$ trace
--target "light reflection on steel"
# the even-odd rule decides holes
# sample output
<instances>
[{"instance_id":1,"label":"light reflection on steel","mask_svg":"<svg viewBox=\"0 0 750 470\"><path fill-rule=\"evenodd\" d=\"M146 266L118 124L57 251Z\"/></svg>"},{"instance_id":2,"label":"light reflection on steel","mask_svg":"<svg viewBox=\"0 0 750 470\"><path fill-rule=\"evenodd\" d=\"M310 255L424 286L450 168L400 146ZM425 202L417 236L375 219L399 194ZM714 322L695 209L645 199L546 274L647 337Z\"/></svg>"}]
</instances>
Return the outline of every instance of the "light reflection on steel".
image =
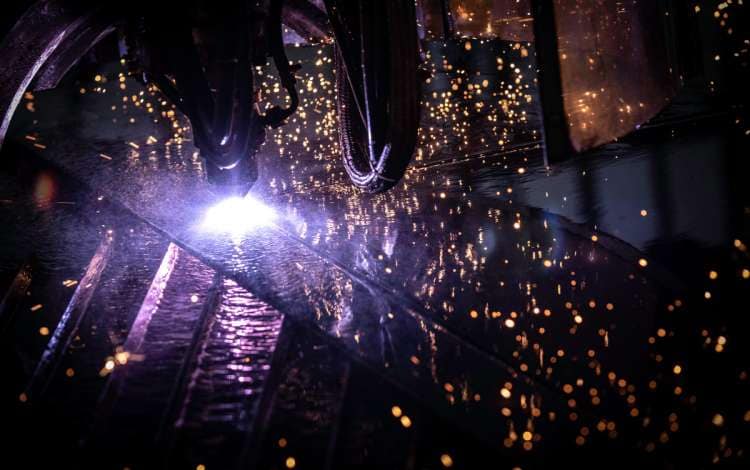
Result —
<instances>
[{"instance_id":1,"label":"light reflection on steel","mask_svg":"<svg viewBox=\"0 0 750 470\"><path fill-rule=\"evenodd\" d=\"M97 287L103 271L106 267L112 252L113 238L112 233L107 233L98 248L59 321L31 378L25 392L25 397L29 399L43 393L53 378L63 356L70 346L76 332L88 310L89 303Z\"/></svg>"},{"instance_id":2,"label":"light reflection on steel","mask_svg":"<svg viewBox=\"0 0 750 470\"><path fill-rule=\"evenodd\" d=\"M99 40L103 37L103 30L91 33L96 27L99 11L97 7L89 8L89 14L81 15L80 6L75 2L67 2L63 0L43 0L35 3L16 24L0 44L0 55L4 62L0 72L0 147L3 141L12 117L24 93L37 75L49 61L60 70L56 73L50 69L46 82L54 82L74 63ZM65 48L61 50L62 56L56 60L53 56L61 44L68 42Z\"/></svg>"},{"instance_id":3,"label":"light reflection on steel","mask_svg":"<svg viewBox=\"0 0 750 470\"><path fill-rule=\"evenodd\" d=\"M124 351L130 352L134 352L139 350L146 331L153 315L157 309L159 301L172 273L180 252L179 247L173 243L170 243L157 272L154 278L123 346Z\"/></svg>"}]
</instances>

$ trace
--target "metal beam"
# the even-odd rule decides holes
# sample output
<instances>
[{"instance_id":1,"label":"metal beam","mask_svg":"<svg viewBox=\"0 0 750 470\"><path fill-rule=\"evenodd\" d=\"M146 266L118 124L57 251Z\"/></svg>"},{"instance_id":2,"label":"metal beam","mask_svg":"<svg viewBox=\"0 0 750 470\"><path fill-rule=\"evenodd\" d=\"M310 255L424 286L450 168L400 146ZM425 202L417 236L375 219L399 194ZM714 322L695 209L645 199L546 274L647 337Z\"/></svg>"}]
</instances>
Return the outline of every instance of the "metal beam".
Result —
<instances>
[{"instance_id":1,"label":"metal beam","mask_svg":"<svg viewBox=\"0 0 750 470\"><path fill-rule=\"evenodd\" d=\"M562 82L554 4L554 0L531 0L536 54L538 86L541 104L543 148L545 165L549 166L563 161L574 152L570 140L568 123L564 107Z\"/></svg>"}]
</instances>

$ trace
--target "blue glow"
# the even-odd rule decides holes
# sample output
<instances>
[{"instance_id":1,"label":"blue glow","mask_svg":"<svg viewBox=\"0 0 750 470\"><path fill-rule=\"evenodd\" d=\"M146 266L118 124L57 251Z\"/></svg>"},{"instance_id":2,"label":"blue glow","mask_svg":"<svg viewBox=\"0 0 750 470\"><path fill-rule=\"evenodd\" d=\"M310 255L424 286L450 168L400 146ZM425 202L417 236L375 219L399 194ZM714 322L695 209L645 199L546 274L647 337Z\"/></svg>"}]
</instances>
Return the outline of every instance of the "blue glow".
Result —
<instances>
[{"instance_id":1,"label":"blue glow","mask_svg":"<svg viewBox=\"0 0 750 470\"><path fill-rule=\"evenodd\" d=\"M224 233L236 236L244 234L259 228L271 225L277 218L275 211L266 205L250 196L243 197L232 197L224 200L212 207L208 210L201 225L204 230L214 233Z\"/></svg>"}]
</instances>

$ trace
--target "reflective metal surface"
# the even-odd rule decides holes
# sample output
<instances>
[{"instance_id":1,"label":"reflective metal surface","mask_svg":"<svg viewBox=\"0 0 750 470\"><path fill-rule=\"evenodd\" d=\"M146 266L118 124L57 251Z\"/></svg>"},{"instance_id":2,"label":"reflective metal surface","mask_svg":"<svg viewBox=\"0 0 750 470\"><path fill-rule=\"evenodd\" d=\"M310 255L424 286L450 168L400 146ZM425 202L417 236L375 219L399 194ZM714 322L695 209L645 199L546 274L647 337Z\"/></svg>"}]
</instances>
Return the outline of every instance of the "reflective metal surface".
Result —
<instances>
[{"instance_id":1,"label":"reflective metal surface","mask_svg":"<svg viewBox=\"0 0 750 470\"><path fill-rule=\"evenodd\" d=\"M87 314L97 326L83 347L97 367L74 355L73 377L63 365L52 385L76 394L79 367L89 373L91 393L70 411L82 421L75 434L91 466L236 467L337 468L370 464L384 468L473 468L488 457L509 467L537 468L554 459L576 459L581 466L686 465L694 461L744 463L748 420L746 320L735 305L748 283L745 238L721 209L734 183L694 184L705 197L685 198L695 177L718 182L737 157L742 136L722 129L728 119L713 121L702 138L708 159L674 139L695 132L691 127L609 147L596 157L553 169L540 168L539 148L522 99L506 105L499 123L480 110L469 119L453 118L452 110L477 105L471 93L427 97L420 158L401 186L382 196L364 196L350 187L336 159L331 83L324 54L313 51L303 80L302 113L262 148L260 178L250 195L255 202L235 214L241 230L205 230L206 215L224 200L208 184L184 122L154 90L139 88L114 65L104 79L84 79L72 90L37 95L14 124L15 154L58 169L58 179L84 193L76 210L55 219L61 195L50 199L50 209L27 210L11 195L6 218L18 213L53 219L43 228L59 242L38 244L74 265L72 279L80 279L103 240L131 240L113 251L99 281L116 280L94 293ZM12 390L8 398L36 420L66 401L50 396L38 398ZM11 349L32 364L51 346L44 337ZM632 180L646 169L652 172L649 200ZM507 133L519 144L511 149L486 138ZM676 159L694 162L694 169L670 167ZM58 303L63 313L73 294L69 289ZM696 214L718 228L709 230L695 223ZM126 305L125 312L105 315L110 305ZM18 337L37 328L16 324ZM680 259L686 240L693 258ZM684 222L660 225L671 214ZM140 270L137 283L129 278L130 268ZM34 368L13 373L23 381ZM9 254L6 258L22 266L24 258ZM65 219L90 214L81 224ZM21 246L19 235L5 246ZM64 281L50 274L50 285Z\"/></svg>"}]
</instances>

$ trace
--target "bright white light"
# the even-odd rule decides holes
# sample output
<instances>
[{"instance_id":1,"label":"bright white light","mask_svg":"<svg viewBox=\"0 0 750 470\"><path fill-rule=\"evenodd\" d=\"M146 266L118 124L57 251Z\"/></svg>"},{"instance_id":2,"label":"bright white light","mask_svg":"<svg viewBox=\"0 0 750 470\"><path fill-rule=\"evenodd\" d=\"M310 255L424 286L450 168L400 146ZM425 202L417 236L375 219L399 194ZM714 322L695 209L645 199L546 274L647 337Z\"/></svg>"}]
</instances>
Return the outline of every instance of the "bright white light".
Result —
<instances>
[{"instance_id":1,"label":"bright white light","mask_svg":"<svg viewBox=\"0 0 750 470\"><path fill-rule=\"evenodd\" d=\"M276 214L271 208L249 196L244 198L234 197L223 200L208 210L202 224L202 229L216 233L227 233L235 236L244 234L260 227L271 225L276 218Z\"/></svg>"}]
</instances>

